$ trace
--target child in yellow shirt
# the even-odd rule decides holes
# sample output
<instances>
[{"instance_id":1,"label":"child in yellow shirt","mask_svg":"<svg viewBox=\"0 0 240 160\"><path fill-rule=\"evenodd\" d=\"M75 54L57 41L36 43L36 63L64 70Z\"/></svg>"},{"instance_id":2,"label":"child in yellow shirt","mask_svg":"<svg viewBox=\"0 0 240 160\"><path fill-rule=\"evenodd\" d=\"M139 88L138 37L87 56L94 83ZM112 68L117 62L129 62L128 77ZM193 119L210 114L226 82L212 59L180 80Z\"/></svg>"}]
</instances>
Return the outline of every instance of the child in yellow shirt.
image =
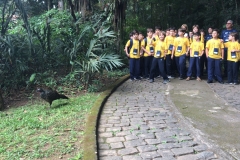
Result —
<instances>
[{"instance_id":1,"label":"child in yellow shirt","mask_svg":"<svg viewBox=\"0 0 240 160\"><path fill-rule=\"evenodd\" d=\"M176 64L179 74L179 79L182 80L183 80L185 74L186 54L188 53L189 49L189 42L188 38L184 38L185 30L180 28L179 30L178 28L178 35L180 36L174 39L174 43L173 47L172 54L171 58L173 59L173 56L175 56L175 60Z\"/></svg>"},{"instance_id":2,"label":"child in yellow shirt","mask_svg":"<svg viewBox=\"0 0 240 160\"><path fill-rule=\"evenodd\" d=\"M156 69L156 67L158 67L162 77L163 77L163 83L165 84L169 82L169 80L165 72L164 63L164 59L166 55L167 50L166 49L166 43L164 41L165 36L166 36L165 32L161 32L159 37L159 41L152 41L152 43L155 48L154 58L153 59L151 68L150 73L150 83L154 82L154 76Z\"/></svg>"},{"instance_id":3,"label":"child in yellow shirt","mask_svg":"<svg viewBox=\"0 0 240 160\"><path fill-rule=\"evenodd\" d=\"M144 52L143 56L144 58L144 78L149 78L151 66L154 53L154 47L151 43L151 42L154 38L156 40L153 36L153 30L152 28L148 28L147 31L147 36L143 41L142 49Z\"/></svg>"},{"instance_id":4,"label":"child in yellow shirt","mask_svg":"<svg viewBox=\"0 0 240 160\"><path fill-rule=\"evenodd\" d=\"M126 55L129 57L130 76L130 79L133 80L138 80L140 79L139 75L140 63L140 42L138 38L138 31L135 30L131 33L133 34L132 39L128 40L128 41L125 46Z\"/></svg>"},{"instance_id":5,"label":"child in yellow shirt","mask_svg":"<svg viewBox=\"0 0 240 160\"><path fill-rule=\"evenodd\" d=\"M173 60L171 59L171 55L173 47L175 37L174 36L174 28L170 28L169 31L169 36L166 36L165 40L164 41L166 44L166 51L167 49L166 58L166 70L168 77L169 78L173 78L173 73L172 68Z\"/></svg>"},{"instance_id":6,"label":"child in yellow shirt","mask_svg":"<svg viewBox=\"0 0 240 160\"><path fill-rule=\"evenodd\" d=\"M200 33L198 32L193 34L194 42L191 44L190 49L190 61L188 70L187 75L187 79L185 80L189 81L191 76L192 76L192 72L194 65L195 67L197 72L196 73L198 82L199 81L201 81L200 76L200 57L203 55L204 51L204 44L200 42Z\"/></svg>"},{"instance_id":7,"label":"child in yellow shirt","mask_svg":"<svg viewBox=\"0 0 240 160\"><path fill-rule=\"evenodd\" d=\"M239 68L238 63L240 56L239 57L240 51L240 45L238 41L238 34L235 32L231 32L229 35L228 42L224 43L224 47L227 48L228 48L227 56L227 60L228 64L227 63L228 69L228 84L234 84L234 85L238 84L238 72Z\"/></svg>"},{"instance_id":8,"label":"child in yellow shirt","mask_svg":"<svg viewBox=\"0 0 240 160\"><path fill-rule=\"evenodd\" d=\"M208 61L208 79L207 83L213 83L213 78L215 75L219 83L223 84L224 83L222 78L220 64L221 61L224 57L223 51L224 47L223 43L218 37L218 33L219 33L217 29L214 29L212 33L212 39L208 40L206 44L206 54Z\"/></svg>"}]
</instances>

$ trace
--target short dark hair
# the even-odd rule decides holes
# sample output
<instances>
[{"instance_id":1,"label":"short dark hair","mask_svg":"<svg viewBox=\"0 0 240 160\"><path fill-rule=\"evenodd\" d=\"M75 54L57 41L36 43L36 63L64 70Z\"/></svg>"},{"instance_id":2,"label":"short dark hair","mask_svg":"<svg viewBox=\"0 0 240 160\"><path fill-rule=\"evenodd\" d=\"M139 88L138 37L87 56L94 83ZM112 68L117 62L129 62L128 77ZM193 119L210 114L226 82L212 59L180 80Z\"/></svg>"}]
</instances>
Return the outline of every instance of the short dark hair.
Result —
<instances>
[{"instance_id":1,"label":"short dark hair","mask_svg":"<svg viewBox=\"0 0 240 160\"><path fill-rule=\"evenodd\" d=\"M133 30L132 33L132 35L139 34L139 32L137 30Z\"/></svg>"},{"instance_id":2,"label":"short dark hair","mask_svg":"<svg viewBox=\"0 0 240 160\"><path fill-rule=\"evenodd\" d=\"M181 32L185 33L187 31L185 29L179 28L178 31Z\"/></svg>"},{"instance_id":3,"label":"short dark hair","mask_svg":"<svg viewBox=\"0 0 240 160\"><path fill-rule=\"evenodd\" d=\"M193 36L200 36L200 33L198 32L194 33L193 32Z\"/></svg>"},{"instance_id":4,"label":"short dark hair","mask_svg":"<svg viewBox=\"0 0 240 160\"><path fill-rule=\"evenodd\" d=\"M237 32L231 32L229 35L233 36L235 39L236 40L240 39L239 38L239 36Z\"/></svg>"},{"instance_id":5,"label":"short dark hair","mask_svg":"<svg viewBox=\"0 0 240 160\"><path fill-rule=\"evenodd\" d=\"M155 30L158 30L156 29L161 30L161 27L159 26L155 26Z\"/></svg>"},{"instance_id":6,"label":"short dark hair","mask_svg":"<svg viewBox=\"0 0 240 160\"><path fill-rule=\"evenodd\" d=\"M212 32L215 31L218 33L219 33L219 30L217 29L213 29Z\"/></svg>"},{"instance_id":7,"label":"short dark hair","mask_svg":"<svg viewBox=\"0 0 240 160\"><path fill-rule=\"evenodd\" d=\"M147 33L152 32L153 32L153 29L151 28L147 28Z\"/></svg>"},{"instance_id":8,"label":"short dark hair","mask_svg":"<svg viewBox=\"0 0 240 160\"><path fill-rule=\"evenodd\" d=\"M175 27L170 27L169 30L175 30Z\"/></svg>"}]
</instances>

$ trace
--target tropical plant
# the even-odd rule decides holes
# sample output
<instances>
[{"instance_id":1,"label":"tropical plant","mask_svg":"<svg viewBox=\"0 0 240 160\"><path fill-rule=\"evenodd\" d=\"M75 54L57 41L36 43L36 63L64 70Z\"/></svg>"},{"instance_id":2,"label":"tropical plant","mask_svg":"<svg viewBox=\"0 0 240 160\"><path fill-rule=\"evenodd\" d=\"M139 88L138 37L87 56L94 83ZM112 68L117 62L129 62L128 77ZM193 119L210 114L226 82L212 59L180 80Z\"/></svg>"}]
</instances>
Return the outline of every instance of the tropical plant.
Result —
<instances>
[{"instance_id":1,"label":"tropical plant","mask_svg":"<svg viewBox=\"0 0 240 160\"><path fill-rule=\"evenodd\" d=\"M89 83L92 79L93 74L97 72L101 72L104 70L111 70L114 68L122 66L123 64L121 61L120 56L113 52L115 51L110 47L106 47L108 44L109 46L113 45L115 38L115 34L114 32L110 30L110 28L107 23L102 23L97 32L93 35L91 40L90 40L88 49L85 54L81 54L81 55L77 57L75 61L71 61L71 63L75 69L75 72L77 72L81 74L82 79L87 87ZM92 27L86 26L82 31L76 43L77 44L81 43L82 38L81 40L83 34L86 33L91 30L92 32L96 30L94 27L99 26L98 24L102 21L98 21L97 23L92 25ZM75 57L76 56L78 49L78 45L75 46L70 53L74 53Z\"/></svg>"}]
</instances>

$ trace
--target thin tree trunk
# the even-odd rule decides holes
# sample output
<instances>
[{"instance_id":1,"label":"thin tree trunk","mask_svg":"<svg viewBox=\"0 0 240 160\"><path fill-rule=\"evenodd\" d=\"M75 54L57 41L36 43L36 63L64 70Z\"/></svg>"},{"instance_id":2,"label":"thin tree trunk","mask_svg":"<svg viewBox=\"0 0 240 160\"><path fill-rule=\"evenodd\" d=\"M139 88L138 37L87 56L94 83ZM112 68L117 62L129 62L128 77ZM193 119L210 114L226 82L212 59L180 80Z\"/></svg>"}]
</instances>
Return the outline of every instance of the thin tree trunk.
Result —
<instances>
[{"instance_id":1,"label":"thin tree trunk","mask_svg":"<svg viewBox=\"0 0 240 160\"><path fill-rule=\"evenodd\" d=\"M81 1L80 4L80 8L83 20L85 20L86 12L86 2L87 4L86 0L79 0Z\"/></svg>"},{"instance_id":2,"label":"thin tree trunk","mask_svg":"<svg viewBox=\"0 0 240 160\"><path fill-rule=\"evenodd\" d=\"M235 22L237 23L238 18L239 14L238 7L237 0L235 0L235 4L236 12L236 18Z\"/></svg>"},{"instance_id":3,"label":"thin tree trunk","mask_svg":"<svg viewBox=\"0 0 240 160\"><path fill-rule=\"evenodd\" d=\"M0 110L3 110L4 108L4 101L2 96L1 89L0 90Z\"/></svg>"},{"instance_id":4,"label":"thin tree trunk","mask_svg":"<svg viewBox=\"0 0 240 160\"><path fill-rule=\"evenodd\" d=\"M71 10L71 14L74 20L75 23L77 20L77 19L75 15L74 8L74 4L73 6L72 0L68 0Z\"/></svg>"},{"instance_id":5,"label":"thin tree trunk","mask_svg":"<svg viewBox=\"0 0 240 160\"><path fill-rule=\"evenodd\" d=\"M50 0L46 1L48 2L48 10L51 10L53 7L53 2L52 1L54 0Z\"/></svg>"},{"instance_id":6,"label":"thin tree trunk","mask_svg":"<svg viewBox=\"0 0 240 160\"><path fill-rule=\"evenodd\" d=\"M59 0L58 3L58 8L61 12L63 9L63 0Z\"/></svg>"}]
</instances>

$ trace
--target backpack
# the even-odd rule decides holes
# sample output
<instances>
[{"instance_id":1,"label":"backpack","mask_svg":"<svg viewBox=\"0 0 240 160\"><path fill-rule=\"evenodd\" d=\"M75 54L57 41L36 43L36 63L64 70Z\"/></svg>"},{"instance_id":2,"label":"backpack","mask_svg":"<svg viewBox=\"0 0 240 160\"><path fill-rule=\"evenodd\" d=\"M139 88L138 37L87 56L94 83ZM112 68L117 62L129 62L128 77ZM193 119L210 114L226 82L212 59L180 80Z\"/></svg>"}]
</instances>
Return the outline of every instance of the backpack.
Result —
<instances>
[{"instance_id":1,"label":"backpack","mask_svg":"<svg viewBox=\"0 0 240 160\"><path fill-rule=\"evenodd\" d=\"M130 44L128 48L127 47L128 50L129 55L130 53L130 51L133 45L133 41L134 40L130 39Z\"/></svg>"},{"instance_id":2,"label":"backpack","mask_svg":"<svg viewBox=\"0 0 240 160\"><path fill-rule=\"evenodd\" d=\"M145 49L147 45L147 38L144 38L145 44ZM157 41L155 40L157 39L153 38L154 41Z\"/></svg>"},{"instance_id":3,"label":"backpack","mask_svg":"<svg viewBox=\"0 0 240 160\"><path fill-rule=\"evenodd\" d=\"M130 51L133 45L133 41L134 40L130 39L130 44L128 48L128 52L130 55ZM141 41L137 40L139 41L139 50L141 46Z\"/></svg>"}]
</instances>

